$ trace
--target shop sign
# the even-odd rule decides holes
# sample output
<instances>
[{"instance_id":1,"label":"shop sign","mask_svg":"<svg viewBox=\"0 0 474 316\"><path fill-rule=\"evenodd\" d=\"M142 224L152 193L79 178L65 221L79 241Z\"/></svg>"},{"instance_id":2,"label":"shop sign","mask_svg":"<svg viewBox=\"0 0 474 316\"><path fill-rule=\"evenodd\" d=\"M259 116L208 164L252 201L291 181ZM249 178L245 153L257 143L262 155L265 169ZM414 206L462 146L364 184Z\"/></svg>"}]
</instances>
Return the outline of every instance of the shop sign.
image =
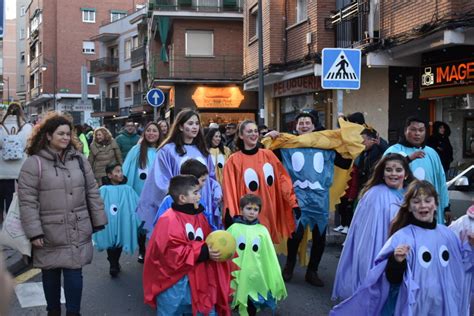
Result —
<instances>
[{"instance_id":1,"label":"shop sign","mask_svg":"<svg viewBox=\"0 0 474 316\"><path fill-rule=\"evenodd\" d=\"M198 108L238 108L244 99L244 96L238 87L198 87L193 94L192 98Z\"/></svg>"},{"instance_id":2,"label":"shop sign","mask_svg":"<svg viewBox=\"0 0 474 316\"><path fill-rule=\"evenodd\" d=\"M92 111L93 109L92 104L90 103L77 103L72 106L72 111Z\"/></svg>"},{"instance_id":3,"label":"shop sign","mask_svg":"<svg viewBox=\"0 0 474 316\"><path fill-rule=\"evenodd\" d=\"M321 84L320 77L315 76L311 75L311 76L300 77L276 83L273 86L273 97L277 98L285 96L302 94L309 93L321 90Z\"/></svg>"},{"instance_id":4,"label":"shop sign","mask_svg":"<svg viewBox=\"0 0 474 316\"><path fill-rule=\"evenodd\" d=\"M426 89L453 86L469 85L474 84L474 60L466 60L464 61L426 66L422 68L421 79L421 88Z\"/></svg>"}]
</instances>

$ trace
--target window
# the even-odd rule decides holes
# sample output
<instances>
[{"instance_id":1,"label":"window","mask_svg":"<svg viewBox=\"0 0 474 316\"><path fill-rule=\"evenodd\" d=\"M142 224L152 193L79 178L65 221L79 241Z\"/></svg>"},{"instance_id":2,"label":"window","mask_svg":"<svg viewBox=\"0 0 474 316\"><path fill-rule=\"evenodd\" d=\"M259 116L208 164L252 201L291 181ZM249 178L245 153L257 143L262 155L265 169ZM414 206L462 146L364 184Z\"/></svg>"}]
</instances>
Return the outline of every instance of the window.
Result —
<instances>
[{"instance_id":1,"label":"window","mask_svg":"<svg viewBox=\"0 0 474 316\"><path fill-rule=\"evenodd\" d=\"M20 29L19 39L21 40L25 39L26 33L25 34L25 29L23 28Z\"/></svg>"},{"instance_id":2,"label":"window","mask_svg":"<svg viewBox=\"0 0 474 316\"><path fill-rule=\"evenodd\" d=\"M110 14L110 21L112 22L120 19L126 16L127 14L127 12L125 11L118 11L112 10Z\"/></svg>"},{"instance_id":3,"label":"window","mask_svg":"<svg viewBox=\"0 0 474 316\"><path fill-rule=\"evenodd\" d=\"M132 39L132 49L134 49L138 48L139 45L138 36L134 36Z\"/></svg>"},{"instance_id":4,"label":"window","mask_svg":"<svg viewBox=\"0 0 474 316\"><path fill-rule=\"evenodd\" d=\"M25 83L25 75L20 75L20 84L24 85Z\"/></svg>"},{"instance_id":5,"label":"window","mask_svg":"<svg viewBox=\"0 0 474 316\"><path fill-rule=\"evenodd\" d=\"M95 85L95 77L91 76L90 72L89 71L87 74L87 84L90 85Z\"/></svg>"},{"instance_id":6,"label":"window","mask_svg":"<svg viewBox=\"0 0 474 316\"><path fill-rule=\"evenodd\" d=\"M297 23L301 22L307 19L307 0L297 0Z\"/></svg>"},{"instance_id":7,"label":"window","mask_svg":"<svg viewBox=\"0 0 474 316\"><path fill-rule=\"evenodd\" d=\"M213 57L214 54L213 49L213 31L203 31L193 30L191 31L186 31L185 40L186 52L186 56L205 57Z\"/></svg>"},{"instance_id":8,"label":"window","mask_svg":"<svg viewBox=\"0 0 474 316\"><path fill-rule=\"evenodd\" d=\"M20 52L20 62L23 63L25 62L25 52Z\"/></svg>"},{"instance_id":9,"label":"window","mask_svg":"<svg viewBox=\"0 0 474 316\"><path fill-rule=\"evenodd\" d=\"M131 39L129 39L125 41L124 46L124 59L127 60L131 58L131 47L132 43Z\"/></svg>"},{"instance_id":10,"label":"window","mask_svg":"<svg viewBox=\"0 0 474 316\"><path fill-rule=\"evenodd\" d=\"M125 98L131 98L132 96L132 85L130 84L125 84Z\"/></svg>"},{"instance_id":11,"label":"window","mask_svg":"<svg viewBox=\"0 0 474 316\"><path fill-rule=\"evenodd\" d=\"M21 6L20 9L20 15L21 17L25 15L25 6Z\"/></svg>"},{"instance_id":12,"label":"window","mask_svg":"<svg viewBox=\"0 0 474 316\"><path fill-rule=\"evenodd\" d=\"M255 6L251 9L250 8L249 19L249 40L252 40L258 38L258 8L259 7Z\"/></svg>"},{"instance_id":13,"label":"window","mask_svg":"<svg viewBox=\"0 0 474 316\"><path fill-rule=\"evenodd\" d=\"M83 41L83 47L82 52L85 54L95 54L95 43L91 41Z\"/></svg>"},{"instance_id":14,"label":"window","mask_svg":"<svg viewBox=\"0 0 474 316\"><path fill-rule=\"evenodd\" d=\"M95 23L96 17L96 10L92 8L82 8L82 21L86 23Z\"/></svg>"}]
</instances>

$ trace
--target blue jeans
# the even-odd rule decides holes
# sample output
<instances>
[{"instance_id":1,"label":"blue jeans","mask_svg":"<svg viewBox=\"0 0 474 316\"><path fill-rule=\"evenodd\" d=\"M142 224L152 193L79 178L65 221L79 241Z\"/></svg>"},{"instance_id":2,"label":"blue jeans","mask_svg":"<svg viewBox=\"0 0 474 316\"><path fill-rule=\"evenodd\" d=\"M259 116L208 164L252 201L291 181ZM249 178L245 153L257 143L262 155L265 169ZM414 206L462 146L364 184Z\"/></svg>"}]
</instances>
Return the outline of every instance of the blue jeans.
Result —
<instances>
[{"instance_id":1,"label":"blue jeans","mask_svg":"<svg viewBox=\"0 0 474 316\"><path fill-rule=\"evenodd\" d=\"M47 311L60 310L61 308L60 298L61 288L61 271L64 278L64 290L66 301L66 311L70 313L79 313L80 309L83 285L82 268L76 269L57 268L55 269L42 270L42 279L44 292L47 303Z\"/></svg>"}]
</instances>

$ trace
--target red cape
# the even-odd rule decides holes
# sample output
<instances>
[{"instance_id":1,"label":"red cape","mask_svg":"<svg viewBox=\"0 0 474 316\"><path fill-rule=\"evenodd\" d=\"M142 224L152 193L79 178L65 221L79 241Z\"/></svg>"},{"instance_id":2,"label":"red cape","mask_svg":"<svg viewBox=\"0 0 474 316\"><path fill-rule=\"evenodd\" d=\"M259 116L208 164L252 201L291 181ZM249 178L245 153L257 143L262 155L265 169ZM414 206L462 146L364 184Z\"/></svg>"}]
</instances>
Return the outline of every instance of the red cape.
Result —
<instances>
[{"instance_id":1,"label":"red cape","mask_svg":"<svg viewBox=\"0 0 474 316\"><path fill-rule=\"evenodd\" d=\"M207 315L215 305L218 315L231 315L229 297L231 293L230 284L230 266L228 262L220 263L209 260L204 262L196 263L207 235L212 231L203 213L191 215L169 209L160 218L155 227L147 248L143 274L143 282L145 303L157 308L155 297L172 286L179 280L187 274L191 290L193 314L200 312ZM200 235L196 232L201 228L203 233L202 240L189 240L186 224L192 225L195 235Z\"/></svg>"},{"instance_id":2,"label":"red cape","mask_svg":"<svg viewBox=\"0 0 474 316\"><path fill-rule=\"evenodd\" d=\"M231 216L239 214L239 201L242 196L249 193L258 195L262 200L262 209L258 219L269 231L274 244L278 244L282 238L290 237L291 233L295 230L295 223L292 209L298 206L291 179L285 168L272 151L265 149L259 149L254 155L247 155L241 152L237 152L231 155L224 167L223 187L224 195L224 209L223 216L229 210ZM258 188L250 184L258 177Z\"/></svg>"}]
</instances>

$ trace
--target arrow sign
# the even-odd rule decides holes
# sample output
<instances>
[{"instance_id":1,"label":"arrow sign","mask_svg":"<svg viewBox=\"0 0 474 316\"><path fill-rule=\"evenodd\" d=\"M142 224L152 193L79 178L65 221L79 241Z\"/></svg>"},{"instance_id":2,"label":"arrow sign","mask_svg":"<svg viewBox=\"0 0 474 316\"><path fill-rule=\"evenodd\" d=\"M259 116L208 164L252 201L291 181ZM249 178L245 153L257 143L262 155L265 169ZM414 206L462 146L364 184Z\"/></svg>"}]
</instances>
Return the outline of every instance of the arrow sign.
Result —
<instances>
[{"instance_id":1,"label":"arrow sign","mask_svg":"<svg viewBox=\"0 0 474 316\"><path fill-rule=\"evenodd\" d=\"M158 107L162 106L165 100L165 96L162 90L155 88L156 89L151 89L147 92L146 97L148 104L154 107Z\"/></svg>"}]
</instances>

